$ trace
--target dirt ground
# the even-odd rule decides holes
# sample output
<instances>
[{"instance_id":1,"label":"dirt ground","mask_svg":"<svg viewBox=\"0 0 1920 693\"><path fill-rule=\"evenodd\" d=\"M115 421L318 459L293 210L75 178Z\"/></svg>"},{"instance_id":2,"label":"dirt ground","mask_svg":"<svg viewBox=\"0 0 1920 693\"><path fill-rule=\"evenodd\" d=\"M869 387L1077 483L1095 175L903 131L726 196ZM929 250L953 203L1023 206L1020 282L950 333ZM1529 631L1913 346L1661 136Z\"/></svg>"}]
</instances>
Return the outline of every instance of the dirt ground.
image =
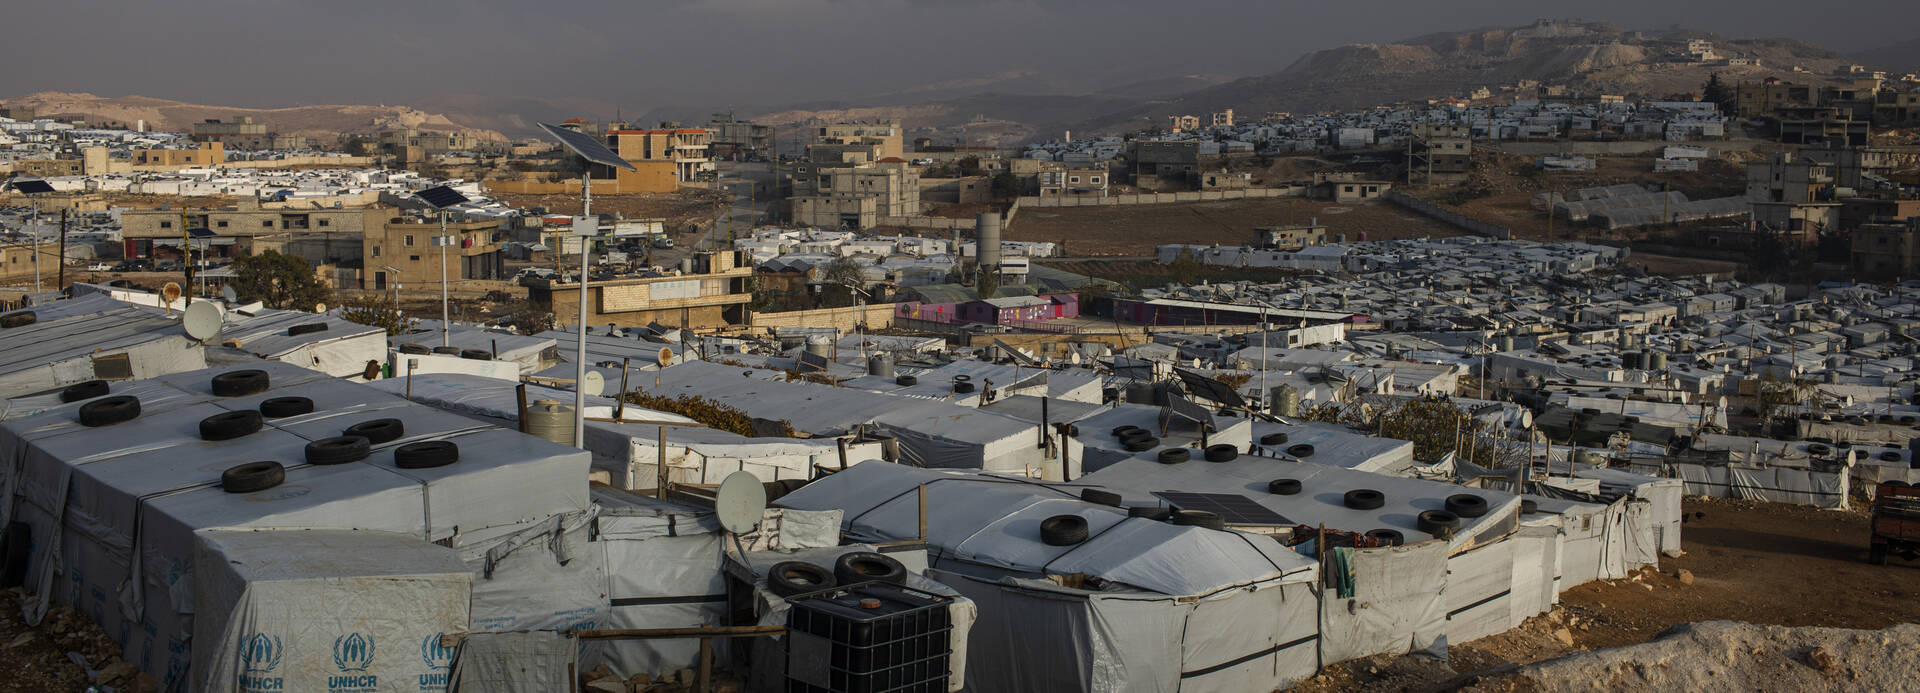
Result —
<instances>
[{"instance_id":1,"label":"dirt ground","mask_svg":"<svg viewBox=\"0 0 1920 693\"><path fill-rule=\"evenodd\" d=\"M1561 595L1561 606L1513 630L1453 647L1447 664L1414 657L1375 657L1343 663L1293 689L1299 691L1432 691L1453 689L1474 672L1497 671L1510 664L1529 664L1576 652L1643 643L1680 624L1724 620L1766 625L1880 629L1896 624L1920 622L1920 563L1893 558L1883 567L1865 563L1868 516L1862 511L1825 511L1797 506L1722 499L1690 499L1684 502L1683 557L1661 559L1660 567L1623 580L1600 581L1570 588ZM1683 570L1689 573L1691 585L1675 575Z\"/></svg>"},{"instance_id":2,"label":"dirt ground","mask_svg":"<svg viewBox=\"0 0 1920 693\"><path fill-rule=\"evenodd\" d=\"M76 692L85 690L92 683L106 683L122 691L154 691L158 688L152 676L140 673L130 664L118 659L119 647L100 630L68 607L54 607L38 628L26 626L21 611L21 593L16 589L0 591L0 693ZM72 657L75 653L100 674L99 678L91 678Z\"/></svg>"},{"instance_id":3,"label":"dirt ground","mask_svg":"<svg viewBox=\"0 0 1920 693\"><path fill-rule=\"evenodd\" d=\"M717 205L725 204L729 197L720 192L688 189L672 193L595 194L592 200L593 210L597 213L616 213L627 218L664 218L670 226L677 226L696 221L710 221L715 218ZM498 194L497 198L504 203L522 209L543 205L553 214L577 215L580 210L580 198L578 194L544 194L540 195Z\"/></svg>"},{"instance_id":4,"label":"dirt ground","mask_svg":"<svg viewBox=\"0 0 1920 693\"><path fill-rule=\"evenodd\" d=\"M1630 254L1624 264L1630 267L1636 267L1649 274L1667 276L1679 276L1712 273L1723 275L1730 275L1737 272L1742 266L1738 263L1700 258L1680 257L1639 252L1637 251Z\"/></svg>"},{"instance_id":5,"label":"dirt ground","mask_svg":"<svg viewBox=\"0 0 1920 693\"><path fill-rule=\"evenodd\" d=\"M1073 257L1152 256L1155 246L1173 243L1238 245L1254 241L1254 227L1309 223L1313 219L1328 227L1330 234L1345 234L1348 240L1391 240L1462 235L1461 230L1416 214L1387 202L1341 203L1293 198L1258 199L1151 205L1022 209L1003 234L1006 240L1064 242L1066 255Z\"/></svg>"},{"instance_id":6,"label":"dirt ground","mask_svg":"<svg viewBox=\"0 0 1920 693\"><path fill-rule=\"evenodd\" d=\"M1460 188L1416 186L1408 194L1446 205L1470 217L1510 228L1521 238L1542 240L1601 239L1630 240L1646 232L1631 230L1609 231L1556 219L1550 227L1544 210L1532 207L1533 196L1550 191L1564 193L1581 188L1620 184L1635 184L1679 191L1696 200L1743 194L1745 180L1744 159L1753 155L1742 153L1703 161L1700 171L1656 173L1651 170L1654 156L1598 156L1595 170L1548 172L1535 169L1532 157L1525 157L1482 149L1474 154L1475 171L1471 187L1477 186L1485 196L1454 203Z\"/></svg>"}]
</instances>

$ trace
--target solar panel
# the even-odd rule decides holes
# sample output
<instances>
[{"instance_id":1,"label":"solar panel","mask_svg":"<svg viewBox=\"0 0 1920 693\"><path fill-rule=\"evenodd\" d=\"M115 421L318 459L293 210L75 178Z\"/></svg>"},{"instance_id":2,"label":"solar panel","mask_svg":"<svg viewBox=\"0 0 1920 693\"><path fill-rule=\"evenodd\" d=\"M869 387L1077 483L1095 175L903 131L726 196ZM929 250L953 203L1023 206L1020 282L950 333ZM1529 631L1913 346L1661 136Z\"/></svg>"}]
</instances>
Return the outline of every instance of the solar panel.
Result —
<instances>
[{"instance_id":1,"label":"solar panel","mask_svg":"<svg viewBox=\"0 0 1920 693\"><path fill-rule=\"evenodd\" d=\"M634 171L635 167L609 149L604 143L588 135L544 123L537 123L539 127L575 153L593 163Z\"/></svg>"},{"instance_id":2,"label":"solar panel","mask_svg":"<svg viewBox=\"0 0 1920 693\"><path fill-rule=\"evenodd\" d=\"M1206 511L1219 515L1228 525L1292 526L1296 523L1242 495L1232 494L1181 492L1173 491L1162 491L1153 493L1177 509Z\"/></svg>"},{"instance_id":3,"label":"solar panel","mask_svg":"<svg viewBox=\"0 0 1920 693\"><path fill-rule=\"evenodd\" d=\"M1169 393L1166 411L1204 426L1212 427L1213 421L1212 412L1206 408L1179 394Z\"/></svg>"},{"instance_id":4,"label":"solar panel","mask_svg":"<svg viewBox=\"0 0 1920 693\"><path fill-rule=\"evenodd\" d=\"M830 365L825 357L816 354L810 353L802 353L799 358L799 370L804 371L826 371Z\"/></svg>"},{"instance_id":5,"label":"solar panel","mask_svg":"<svg viewBox=\"0 0 1920 693\"><path fill-rule=\"evenodd\" d=\"M1190 392L1196 396L1214 401L1230 408L1246 409L1246 403L1234 389L1219 381L1184 369L1175 368L1175 372Z\"/></svg>"},{"instance_id":6,"label":"solar panel","mask_svg":"<svg viewBox=\"0 0 1920 693\"><path fill-rule=\"evenodd\" d=\"M191 238L210 238L217 235L212 230L202 227L187 229L187 235Z\"/></svg>"},{"instance_id":7,"label":"solar panel","mask_svg":"<svg viewBox=\"0 0 1920 693\"><path fill-rule=\"evenodd\" d=\"M998 347L1011 358L1022 365L1031 366L1036 366L1040 365L1038 361L1028 356L1019 350L1008 345L998 338L994 338L993 344Z\"/></svg>"},{"instance_id":8,"label":"solar panel","mask_svg":"<svg viewBox=\"0 0 1920 693\"><path fill-rule=\"evenodd\" d=\"M37 194L54 192L54 188L50 184L43 180L25 180L13 182L12 187L16 190L25 194Z\"/></svg>"},{"instance_id":9,"label":"solar panel","mask_svg":"<svg viewBox=\"0 0 1920 693\"><path fill-rule=\"evenodd\" d=\"M448 186L437 186L417 192L416 196L437 209L443 209L468 202L470 199Z\"/></svg>"}]
</instances>

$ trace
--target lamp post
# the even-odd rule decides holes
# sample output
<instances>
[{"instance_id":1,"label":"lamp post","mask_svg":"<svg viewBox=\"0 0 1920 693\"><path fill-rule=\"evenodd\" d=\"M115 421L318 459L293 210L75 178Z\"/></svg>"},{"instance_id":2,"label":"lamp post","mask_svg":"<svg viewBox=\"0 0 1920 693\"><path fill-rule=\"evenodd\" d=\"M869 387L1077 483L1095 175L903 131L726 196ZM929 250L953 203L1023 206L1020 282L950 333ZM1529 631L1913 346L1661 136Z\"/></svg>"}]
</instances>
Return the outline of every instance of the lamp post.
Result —
<instances>
[{"instance_id":1,"label":"lamp post","mask_svg":"<svg viewBox=\"0 0 1920 693\"><path fill-rule=\"evenodd\" d=\"M447 233L448 209L453 206L466 203L469 199L449 186L443 185L425 189L415 195L438 211L440 232L435 238L435 245L440 246L441 274L442 314L441 330L443 347L450 346L450 316L449 283L447 265L447 247L452 244L452 239ZM396 289L396 307L398 304L398 294Z\"/></svg>"},{"instance_id":2,"label":"lamp post","mask_svg":"<svg viewBox=\"0 0 1920 693\"><path fill-rule=\"evenodd\" d=\"M35 276L35 294L43 290L39 261L40 252L37 227L40 208L38 196L55 191L45 180L24 180L12 182L11 187L33 200L30 221L26 228L31 239L32 259Z\"/></svg>"},{"instance_id":3,"label":"lamp post","mask_svg":"<svg viewBox=\"0 0 1920 693\"><path fill-rule=\"evenodd\" d=\"M585 448L584 418L585 396L583 387L586 373L586 334L589 281L589 257L592 237L597 234L598 223L591 215L591 166L596 164L632 171L638 171L633 165L613 152L600 140L580 132L544 123L536 123L541 129L588 162L581 175L582 197L582 216L575 222L574 233L582 238L577 336L574 420L574 439L576 447ZM666 474L663 461L662 475Z\"/></svg>"}]
</instances>

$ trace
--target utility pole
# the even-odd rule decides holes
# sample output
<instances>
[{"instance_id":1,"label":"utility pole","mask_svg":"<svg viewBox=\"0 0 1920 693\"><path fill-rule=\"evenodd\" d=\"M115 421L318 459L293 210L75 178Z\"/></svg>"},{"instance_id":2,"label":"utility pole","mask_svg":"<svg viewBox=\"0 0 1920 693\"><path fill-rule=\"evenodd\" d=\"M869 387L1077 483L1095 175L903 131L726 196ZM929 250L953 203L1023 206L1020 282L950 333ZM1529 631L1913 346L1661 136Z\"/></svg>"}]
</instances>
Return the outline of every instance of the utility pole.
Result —
<instances>
[{"instance_id":1,"label":"utility pole","mask_svg":"<svg viewBox=\"0 0 1920 693\"><path fill-rule=\"evenodd\" d=\"M451 238L447 235L447 213L446 209L441 209L439 214L440 234L437 240L441 247L440 258L441 262L442 326L443 347L450 346L450 307L447 262L448 246L451 242Z\"/></svg>"},{"instance_id":2,"label":"utility pole","mask_svg":"<svg viewBox=\"0 0 1920 693\"><path fill-rule=\"evenodd\" d=\"M68 210L62 207L61 213L59 239L59 255L56 286L57 290L64 289L65 253L65 246ZM36 254L38 250L36 241Z\"/></svg>"}]
</instances>

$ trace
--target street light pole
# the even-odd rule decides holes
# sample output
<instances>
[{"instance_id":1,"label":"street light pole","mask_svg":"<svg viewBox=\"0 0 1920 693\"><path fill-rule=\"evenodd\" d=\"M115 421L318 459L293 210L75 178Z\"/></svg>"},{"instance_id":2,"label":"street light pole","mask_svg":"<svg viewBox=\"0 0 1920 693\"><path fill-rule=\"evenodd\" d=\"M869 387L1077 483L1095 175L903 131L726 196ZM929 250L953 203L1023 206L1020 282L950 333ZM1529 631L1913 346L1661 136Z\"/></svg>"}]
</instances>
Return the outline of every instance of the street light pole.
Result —
<instances>
[{"instance_id":1,"label":"street light pole","mask_svg":"<svg viewBox=\"0 0 1920 693\"><path fill-rule=\"evenodd\" d=\"M40 253L37 228L39 211L39 205L37 199L32 206L33 211L28 229L35 279L35 293L39 293L43 290L41 270L39 264L39 257Z\"/></svg>"},{"instance_id":2,"label":"street light pole","mask_svg":"<svg viewBox=\"0 0 1920 693\"><path fill-rule=\"evenodd\" d=\"M442 326L443 347L450 346L450 317L447 263L447 248L451 240L447 234L447 210L441 209L439 214L440 230L439 243L441 247L440 258L441 262Z\"/></svg>"},{"instance_id":3,"label":"street light pole","mask_svg":"<svg viewBox=\"0 0 1920 693\"><path fill-rule=\"evenodd\" d=\"M581 259L577 334L574 424L574 441L577 448L585 449L584 422L585 396L584 389L586 369L586 331L590 256L592 235L581 236ZM582 218L589 220L593 230L597 234L597 221L591 221L591 164L581 176L582 196Z\"/></svg>"}]
</instances>

